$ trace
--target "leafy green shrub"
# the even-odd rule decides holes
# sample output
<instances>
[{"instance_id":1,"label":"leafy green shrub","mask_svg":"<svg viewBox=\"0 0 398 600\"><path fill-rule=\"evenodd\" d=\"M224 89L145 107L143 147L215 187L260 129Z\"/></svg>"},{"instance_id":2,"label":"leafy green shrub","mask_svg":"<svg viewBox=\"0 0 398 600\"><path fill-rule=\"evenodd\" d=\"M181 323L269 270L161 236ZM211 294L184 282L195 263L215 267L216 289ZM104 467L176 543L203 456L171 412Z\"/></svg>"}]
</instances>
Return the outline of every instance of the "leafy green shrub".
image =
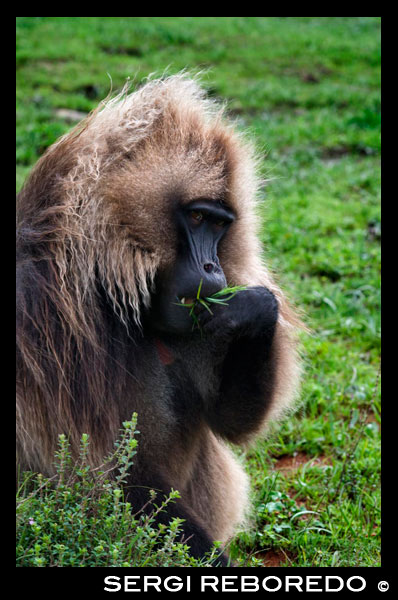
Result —
<instances>
[{"instance_id":1,"label":"leafy green shrub","mask_svg":"<svg viewBox=\"0 0 398 600\"><path fill-rule=\"evenodd\" d=\"M159 506L155 504L156 492L151 492L152 511L144 513L141 507L133 507L123 497L123 487L137 447L136 430L137 415L134 414L131 421L124 422L119 439L115 444L115 451L105 458L100 468L92 468L88 463L89 437L86 433L82 435L78 461L72 461L69 442L65 435L59 435L59 447L55 457L56 476L47 479L41 474L26 472L21 475L17 493L17 566L26 567L72 566L87 567L110 566L150 566L211 566L216 556L216 546L208 558L199 561L190 556L188 545L180 541L182 519L175 518L167 525L156 523L156 515L180 495L174 489Z\"/></svg>"}]
</instances>

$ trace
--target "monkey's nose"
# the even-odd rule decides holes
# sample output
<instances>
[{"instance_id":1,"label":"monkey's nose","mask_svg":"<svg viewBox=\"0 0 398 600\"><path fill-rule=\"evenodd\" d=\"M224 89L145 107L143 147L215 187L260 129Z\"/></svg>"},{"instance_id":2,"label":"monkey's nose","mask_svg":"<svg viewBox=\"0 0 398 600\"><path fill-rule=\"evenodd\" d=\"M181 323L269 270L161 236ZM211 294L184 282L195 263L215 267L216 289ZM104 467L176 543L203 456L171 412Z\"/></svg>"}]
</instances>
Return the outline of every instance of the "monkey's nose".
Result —
<instances>
[{"instance_id":1,"label":"monkey's nose","mask_svg":"<svg viewBox=\"0 0 398 600\"><path fill-rule=\"evenodd\" d=\"M215 264L213 263L207 263L205 264L204 265L204 269L207 273L211 273L213 272L215 268Z\"/></svg>"},{"instance_id":2,"label":"monkey's nose","mask_svg":"<svg viewBox=\"0 0 398 600\"><path fill-rule=\"evenodd\" d=\"M205 271L202 284L200 296L202 297L211 296L222 289L226 286L226 280L224 274L221 269L217 269L216 265L213 263L206 263L203 267Z\"/></svg>"}]
</instances>

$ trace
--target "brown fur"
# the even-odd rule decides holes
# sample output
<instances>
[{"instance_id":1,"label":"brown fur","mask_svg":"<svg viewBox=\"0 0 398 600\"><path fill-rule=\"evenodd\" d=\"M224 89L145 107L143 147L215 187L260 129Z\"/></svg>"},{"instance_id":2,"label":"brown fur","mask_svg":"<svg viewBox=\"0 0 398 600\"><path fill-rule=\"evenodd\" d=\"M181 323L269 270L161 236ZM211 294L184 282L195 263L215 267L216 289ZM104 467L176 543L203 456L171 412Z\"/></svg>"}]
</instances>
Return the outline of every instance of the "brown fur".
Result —
<instances>
[{"instance_id":1,"label":"brown fur","mask_svg":"<svg viewBox=\"0 0 398 600\"><path fill-rule=\"evenodd\" d=\"M229 284L265 285L278 297L280 313L274 353L278 358L276 391L266 420L278 418L295 397L300 370L293 333L299 322L262 260L257 234L256 197L259 182L252 146L225 121L222 109L205 98L196 81L182 75L151 81L133 94L125 91L103 104L44 154L33 170L18 198L18 359L17 440L19 465L51 474L58 433L68 433L75 454L82 431L91 435L93 465L112 447L122 420L130 417L133 410L139 411L140 453L162 464L174 486L183 493L213 538L227 539L246 511L246 476L226 446L203 423L190 433L190 441L174 439L175 416L162 395L168 384L152 346L140 346L140 357L134 358L133 346L127 353L129 321L140 327L142 308L150 305L155 273L172 265L176 254L176 237L172 216L177 203L186 203L196 198L221 199L238 215L219 248L219 258ZM113 332L100 310L98 281L104 285L122 329ZM201 357L200 348L193 344L191 349L196 381ZM211 386L211 379L199 381L197 386ZM114 340L119 334L124 341L119 348ZM203 447L209 459L203 464Z\"/></svg>"}]
</instances>

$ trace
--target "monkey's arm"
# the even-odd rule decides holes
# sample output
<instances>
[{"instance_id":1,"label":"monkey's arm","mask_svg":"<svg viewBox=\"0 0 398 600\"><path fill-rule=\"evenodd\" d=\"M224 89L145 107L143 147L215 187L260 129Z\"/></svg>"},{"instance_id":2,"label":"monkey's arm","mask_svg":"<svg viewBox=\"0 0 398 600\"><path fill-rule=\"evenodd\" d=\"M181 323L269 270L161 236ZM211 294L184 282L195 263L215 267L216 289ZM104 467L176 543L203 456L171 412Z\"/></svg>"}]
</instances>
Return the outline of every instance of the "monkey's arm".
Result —
<instances>
[{"instance_id":1,"label":"monkey's arm","mask_svg":"<svg viewBox=\"0 0 398 600\"><path fill-rule=\"evenodd\" d=\"M220 370L221 381L218 395L208 408L207 418L210 425L215 432L235 443L243 442L253 433L260 429L274 393L277 357L274 336L278 312L277 302L274 296L266 287L254 287L239 293L230 301L228 307L217 307L213 318L204 317L204 329L209 335L224 336L230 339L228 350Z\"/></svg>"}]
</instances>

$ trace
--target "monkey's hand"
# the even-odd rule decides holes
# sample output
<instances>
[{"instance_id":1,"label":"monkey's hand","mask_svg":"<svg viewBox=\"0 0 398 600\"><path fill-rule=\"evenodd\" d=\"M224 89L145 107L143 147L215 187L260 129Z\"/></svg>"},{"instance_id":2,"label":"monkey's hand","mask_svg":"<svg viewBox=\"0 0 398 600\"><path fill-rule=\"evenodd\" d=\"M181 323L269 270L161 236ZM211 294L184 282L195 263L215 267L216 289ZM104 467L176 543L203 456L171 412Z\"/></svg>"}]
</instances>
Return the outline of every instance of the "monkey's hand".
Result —
<instances>
[{"instance_id":1,"label":"monkey's hand","mask_svg":"<svg viewBox=\"0 0 398 600\"><path fill-rule=\"evenodd\" d=\"M218 396L207 406L207 420L213 431L234 443L246 442L252 434L260 430L273 397L277 357L273 351L274 337L278 315L278 303L272 292L264 287L252 287L239 293L229 301L228 306L216 305L213 316L203 314L203 330L214 336L223 336L227 343L227 348L220 370L220 383Z\"/></svg>"},{"instance_id":2,"label":"monkey's hand","mask_svg":"<svg viewBox=\"0 0 398 600\"><path fill-rule=\"evenodd\" d=\"M230 339L245 338L254 339L262 337L272 340L278 316L278 303L273 293L265 287L256 286L239 292L228 301L228 305L211 305L212 315L207 310L203 310L199 318L200 324L204 332L209 335L226 337Z\"/></svg>"}]
</instances>

